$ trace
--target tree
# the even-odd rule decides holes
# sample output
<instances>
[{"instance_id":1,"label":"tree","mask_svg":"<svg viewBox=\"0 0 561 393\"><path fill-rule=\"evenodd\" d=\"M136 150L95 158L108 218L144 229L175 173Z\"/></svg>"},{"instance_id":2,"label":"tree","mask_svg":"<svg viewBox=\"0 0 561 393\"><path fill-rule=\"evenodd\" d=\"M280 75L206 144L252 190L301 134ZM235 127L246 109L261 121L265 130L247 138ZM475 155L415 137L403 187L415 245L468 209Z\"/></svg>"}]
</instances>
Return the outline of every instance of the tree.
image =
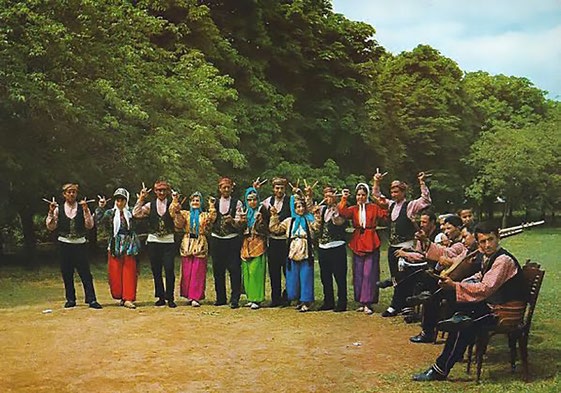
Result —
<instances>
[{"instance_id":1,"label":"tree","mask_svg":"<svg viewBox=\"0 0 561 393\"><path fill-rule=\"evenodd\" d=\"M130 187L144 180L164 176L182 185L191 187L214 172L218 163L228 161L239 166L245 160L234 147L238 140L231 116L223 112L220 107L225 101L236 99L235 91L229 87L231 79L222 75L206 60L200 51L177 47L168 49L153 42L162 35L178 33L165 20L148 14L144 8L126 2L100 1L47 1L34 0L25 2L3 1L0 16L0 131L3 143L0 149L0 176L10 183L9 204L21 217L27 246L34 246L32 219L34 213L46 210L39 197L58 191L61 182L76 181L83 185L82 192L90 196L119 185Z\"/></svg>"}]
</instances>

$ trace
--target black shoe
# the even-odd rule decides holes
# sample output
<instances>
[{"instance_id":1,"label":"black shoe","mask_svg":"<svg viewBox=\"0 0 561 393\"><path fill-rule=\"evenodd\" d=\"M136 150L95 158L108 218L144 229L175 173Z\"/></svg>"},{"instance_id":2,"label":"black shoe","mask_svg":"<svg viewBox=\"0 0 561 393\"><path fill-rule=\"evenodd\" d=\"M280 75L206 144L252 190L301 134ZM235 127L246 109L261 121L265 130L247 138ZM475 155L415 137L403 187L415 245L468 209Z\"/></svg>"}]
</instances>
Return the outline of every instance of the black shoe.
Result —
<instances>
[{"instance_id":1,"label":"black shoe","mask_svg":"<svg viewBox=\"0 0 561 393\"><path fill-rule=\"evenodd\" d=\"M330 304L323 303L318 309L319 311L323 311L332 310L334 309L334 305Z\"/></svg>"},{"instance_id":2,"label":"black shoe","mask_svg":"<svg viewBox=\"0 0 561 393\"><path fill-rule=\"evenodd\" d=\"M430 381L441 381L446 380L446 376L439 373L431 367L426 371L422 373L416 374L413 377L413 381L425 382Z\"/></svg>"},{"instance_id":3,"label":"black shoe","mask_svg":"<svg viewBox=\"0 0 561 393\"><path fill-rule=\"evenodd\" d=\"M437 329L442 331L449 332L457 332L469 328L473 323L473 319L466 315L462 314L456 313L451 318L440 321L437 325Z\"/></svg>"},{"instance_id":4,"label":"black shoe","mask_svg":"<svg viewBox=\"0 0 561 393\"><path fill-rule=\"evenodd\" d=\"M95 309L101 309L103 308L97 301L93 301L89 303L89 307Z\"/></svg>"},{"instance_id":5,"label":"black shoe","mask_svg":"<svg viewBox=\"0 0 561 393\"><path fill-rule=\"evenodd\" d=\"M421 331L421 333L415 336L410 337L410 341L413 343L433 343L435 339L435 334L428 334L423 331Z\"/></svg>"},{"instance_id":6,"label":"black shoe","mask_svg":"<svg viewBox=\"0 0 561 393\"><path fill-rule=\"evenodd\" d=\"M166 304L164 299L161 298L158 300L153 304L157 307L161 307L166 305L164 304Z\"/></svg>"},{"instance_id":7,"label":"black shoe","mask_svg":"<svg viewBox=\"0 0 561 393\"><path fill-rule=\"evenodd\" d=\"M65 305L64 303L64 308L72 308L76 306L76 301L66 301Z\"/></svg>"},{"instance_id":8,"label":"black shoe","mask_svg":"<svg viewBox=\"0 0 561 393\"><path fill-rule=\"evenodd\" d=\"M343 312L347 310L347 306L345 305L339 305L339 304L334 308L334 312Z\"/></svg>"},{"instance_id":9,"label":"black shoe","mask_svg":"<svg viewBox=\"0 0 561 393\"><path fill-rule=\"evenodd\" d=\"M222 306L227 304L226 301L215 301L214 304L214 306Z\"/></svg>"},{"instance_id":10,"label":"black shoe","mask_svg":"<svg viewBox=\"0 0 561 393\"><path fill-rule=\"evenodd\" d=\"M238 302L233 302L230 304L230 308L232 309L236 309L240 307Z\"/></svg>"},{"instance_id":11,"label":"black shoe","mask_svg":"<svg viewBox=\"0 0 561 393\"><path fill-rule=\"evenodd\" d=\"M381 289L387 288L393 286L393 282L391 279L387 279L385 280L376 282L376 286Z\"/></svg>"},{"instance_id":12,"label":"black shoe","mask_svg":"<svg viewBox=\"0 0 561 393\"><path fill-rule=\"evenodd\" d=\"M423 291L417 295L409 297L406 298L406 301L407 305L411 306L415 306L423 304L431 298L432 294L428 291Z\"/></svg>"},{"instance_id":13,"label":"black shoe","mask_svg":"<svg viewBox=\"0 0 561 393\"><path fill-rule=\"evenodd\" d=\"M382 317L394 317L398 315L400 313L396 310L391 311L388 309L381 314Z\"/></svg>"},{"instance_id":14,"label":"black shoe","mask_svg":"<svg viewBox=\"0 0 561 393\"><path fill-rule=\"evenodd\" d=\"M272 302L268 303L266 307L271 308L279 307L281 304L280 302L276 301L270 301Z\"/></svg>"},{"instance_id":15,"label":"black shoe","mask_svg":"<svg viewBox=\"0 0 561 393\"><path fill-rule=\"evenodd\" d=\"M175 300L169 300L168 303L168 307L171 308L176 308L177 306L177 304L173 301Z\"/></svg>"}]
</instances>

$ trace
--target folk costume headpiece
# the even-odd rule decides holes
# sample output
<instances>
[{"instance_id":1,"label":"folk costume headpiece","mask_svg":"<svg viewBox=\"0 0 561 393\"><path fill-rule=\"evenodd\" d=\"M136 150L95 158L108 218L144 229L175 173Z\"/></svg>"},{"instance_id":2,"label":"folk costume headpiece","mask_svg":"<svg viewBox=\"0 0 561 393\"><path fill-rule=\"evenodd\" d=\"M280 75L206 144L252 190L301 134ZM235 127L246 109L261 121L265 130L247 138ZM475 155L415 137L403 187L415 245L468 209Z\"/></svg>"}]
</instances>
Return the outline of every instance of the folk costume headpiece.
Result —
<instances>
[{"instance_id":1,"label":"folk costume headpiece","mask_svg":"<svg viewBox=\"0 0 561 393\"><path fill-rule=\"evenodd\" d=\"M199 197L200 203L200 208L193 208L190 203L190 223L189 224L190 232L198 236L200 227L200 214L202 210L203 206L203 198L200 192L196 191L190 195L189 200L191 202L194 197Z\"/></svg>"},{"instance_id":2,"label":"folk costume headpiece","mask_svg":"<svg viewBox=\"0 0 561 393\"><path fill-rule=\"evenodd\" d=\"M120 197L124 198L127 202L128 205L128 203L130 194L129 193L125 188L120 188L116 189L113 195L114 198Z\"/></svg>"},{"instance_id":3,"label":"folk costume headpiece","mask_svg":"<svg viewBox=\"0 0 561 393\"><path fill-rule=\"evenodd\" d=\"M285 186L286 188L287 182L288 184L287 179L280 177L274 177L272 180L272 184L273 186L278 185Z\"/></svg>"},{"instance_id":4,"label":"folk costume headpiece","mask_svg":"<svg viewBox=\"0 0 561 393\"><path fill-rule=\"evenodd\" d=\"M254 226L255 222L255 215L259 209L259 196L257 190L253 187L248 187L245 191L244 198L244 202L245 208L247 212L246 214L248 227L251 228ZM252 208L249 206L248 197L252 196L254 195L257 200L258 204L256 208Z\"/></svg>"},{"instance_id":5,"label":"folk costume headpiece","mask_svg":"<svg viewBox=\"0 0 561 393\"><path fill-rule=\"evenodd\" d=\"M125 198L126 204L122 211L123 217L124 217L128 227L130 228L132 218L132 214L128 207L128 202L130 194L125 188L117 188L112 196L116 199L120 197ZM116 236L119 232L122 223L121 220L121 212L118 208L115 200L114 206L113 208L114 212L113 217L113 235Z\"/></svg>"},{"instance_id":6,"label":"folk costume headpiece","mask_svg":"<svg viewBox=\"0 0 561 393\"><path fill-rule=\"evenodd\" d=\"M290 196L290 205L291 217L293 218L294 222L292 230L292 234L296 234L299 227L305 230L306 228L306 221L310 222L314 222L314 217L311 213L306 211L306 209L302 215L297 214L295 207L296 203L302 203L306 207L305 199L299 195L295 194Z\"/></svg>"},{"instance_id":7,"label":"folk costume headpiece","mask_svg":"<svg viewBox=\"0 0 561 393\"><path fill-rule=\"evenodd\" d=\"M62 191L65 192L69 190L74 189L77 193L79 189L79 185L75 183L67 183L62 186Z\"/></svg>"},{"instance_id":8,"label":"folk costume headpiece","mask_svg":"<svg viewBox=\"0 0 561 393\"><path fill-rule=\"evenodd\" d=\"M407 190L408 186L407 183L403 182L399 180L396 180L392 181L390 186L390 190L394 188L398 188L403 191Z\"/></svg>"},{"instance_id":9,"label":"folk costume headpiece","mask_svg":"<svg viewBox=\"0 0 561 393\"><path fill-rule=\"evenodd\" d=\"M366 191L366 196L367 202L370 195L370 191L369 186L365 183L358 183L356 187L355 186L355 191L357 191L360 189L362 189Z\"/></svg>"},{"instance_id":10,"label":"folk costume headpiece","mask_svg":"<svg viewBox=\"0 0 561 393\"><path fill-rule=\"evenodd\" d=\"M167 190L165 191L170 191L171 189L171 187L167 181L163 180L157 180L154 184L154 190L163 189Z\"/></svg>"},{"instance_id":11,"label":"folk costume headpiece","mask_svg":"<svg viewBox=\"0 0 561 393\"><path fill-rule=\"evenodd\" d=\"M233 182L230 178L226 177L223 177L219 180L218 185L220 187L222 187L224 185L228 185L231 187L233 187L234 183Z\"/></svg>"}]
</instances>

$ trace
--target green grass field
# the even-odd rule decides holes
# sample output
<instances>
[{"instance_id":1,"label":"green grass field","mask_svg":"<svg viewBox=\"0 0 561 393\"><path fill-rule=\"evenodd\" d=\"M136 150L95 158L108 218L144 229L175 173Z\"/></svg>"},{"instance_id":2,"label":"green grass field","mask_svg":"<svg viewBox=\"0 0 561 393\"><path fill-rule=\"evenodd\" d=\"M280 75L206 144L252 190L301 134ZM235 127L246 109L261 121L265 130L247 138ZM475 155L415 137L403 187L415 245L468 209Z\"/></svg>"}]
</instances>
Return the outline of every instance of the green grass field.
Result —
<instances>
[{"instance_id":1,"label":"green grass field","mask_svg":"<svg viewBox=\"0 0 561 393\"><path fill-rule=\"evenodd\" d=\"M426 368L430 364L408 364L405 353L403 368L381 376L387 387L386 392L446 392L463 390L469 392L561 392L561 335L561 311L559 307L559 295L561 287L561 229L548 229L541 228L528 231L520 235L504 239L503 246L516 255L522 264L527 258L541 263L546 273L534 317L529 344L530 369L533 381L526 383L522 382L520 372L512 375L509 370L508 350L505 338L500 336L493 339L483 366L484 370L481 384L476 385L472 377L466 376L464 364L457 364L451 375L452 382L414 383L410 381L411 372L420 371ZM0 309L15 308L21 306L42 304L47 303L59 308L64 302L62 281L56 263L48 263L31 269L12 265L0 264ZM92 270L94 275L96 288L100 302L108 304L112 303L106 282L105 260L101 254L92 261ZM148 260L144 257L141 263L141 272L138 291L138 305L150 305L153 301L152 293L153 289ZM214 289L211 271L209 269L207 285L207 303L214 302ZM375 311L380 313L389 302L391 290L385 290ZM319 279L319 270L316 264L316 302L321 299L321 285ZM382 277L386 277L387 267L385 251L381 255ZM77 284L78 299L82 298L83 294L81 284ZM349 298L352 298L352 288L349 284ZM409 343L403 343L405 352ZM355 306L351 301L349 308ZM183 305L180 299L179 306Z\"/></svg>"}]
</instances>

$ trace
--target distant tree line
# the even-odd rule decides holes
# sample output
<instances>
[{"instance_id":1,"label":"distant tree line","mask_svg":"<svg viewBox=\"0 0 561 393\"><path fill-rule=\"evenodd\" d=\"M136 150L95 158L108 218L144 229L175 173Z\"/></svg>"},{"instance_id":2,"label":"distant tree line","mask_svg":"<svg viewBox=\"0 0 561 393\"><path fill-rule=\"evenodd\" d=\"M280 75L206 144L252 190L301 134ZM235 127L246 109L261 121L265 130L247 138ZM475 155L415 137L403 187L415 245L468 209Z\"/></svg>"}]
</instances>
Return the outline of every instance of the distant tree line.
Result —
<instances>
[{"instance_id":1,"label":"distant tree line","mask_svg":"<svg viewBox=\"0 0 561 393\"><path fill-rule=\"evenodd\" d=\"M435 206L443 212L467 204L492 214L495 199L504 199L503 212L532 208L545 214L558 210L561 203L561 111L559 103L546 99L545 93L525 78L477 72L466 73L454 62L426 44L394 56L375 41L375 27L334 14L330 0L179 0L99 1L83 0L0 0L0 226L2 234L15 226L21 227L26 246L34 247L39 226L47 208L41 198L59 195L60 184L70 180L81 184L81 194L91 197L125 185L134 196L141 183L164 177L182 192L215 192L218 176L231 176L241 189L256 177L286 176L291 179L306 178L340 187L369 179L377 167L389 172L389 177L413 182L417 171L430 170L433 174L432 189Z\"/></svg>"}]
</instances>

